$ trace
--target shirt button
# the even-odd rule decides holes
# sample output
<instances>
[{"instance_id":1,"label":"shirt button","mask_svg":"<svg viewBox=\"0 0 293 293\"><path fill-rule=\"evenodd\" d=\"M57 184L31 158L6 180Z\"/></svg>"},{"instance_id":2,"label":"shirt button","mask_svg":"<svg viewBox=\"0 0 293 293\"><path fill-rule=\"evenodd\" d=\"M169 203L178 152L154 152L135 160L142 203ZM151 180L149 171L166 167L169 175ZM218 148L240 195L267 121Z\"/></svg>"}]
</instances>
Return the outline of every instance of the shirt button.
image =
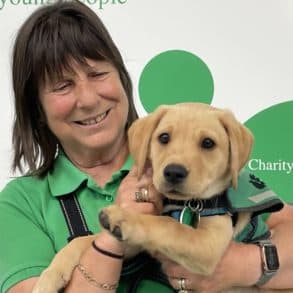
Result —
<instances>
[{"instance_id":1,"label":"shirt button","mask_svg":"<svg viewBox=\"0 0 293 293\"><path fill-rule=\"evenodd\" d=\"M107 195L106 197L106 201L111 202L113 202L113 196L111 195Z\"/></svg>"}]
</instances>

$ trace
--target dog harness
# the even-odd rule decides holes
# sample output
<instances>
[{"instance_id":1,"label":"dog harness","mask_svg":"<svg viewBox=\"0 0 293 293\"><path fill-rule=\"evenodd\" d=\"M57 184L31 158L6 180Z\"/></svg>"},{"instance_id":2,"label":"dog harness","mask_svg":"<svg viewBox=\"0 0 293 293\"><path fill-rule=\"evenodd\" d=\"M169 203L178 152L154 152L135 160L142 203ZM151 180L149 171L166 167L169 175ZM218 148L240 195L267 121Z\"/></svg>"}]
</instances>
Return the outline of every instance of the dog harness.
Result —
<instances>
[{"instance_id":1,"label":"dog harness","mask_svg":"<svg viewBox=\"0 0 293 293\"><path fill-rule=\"evenodd\" d=\"M194 199L186 201L178 200L164 199L164 207L163 214L171 216L181 223L195 227L198 225L201 217L220 215L228 214L232 219L233 227L236 224L239 212L251 212L252 214L251 221L240 234L236 237L235 241L248 242L254 242L259 240L268 238L270 234L268 227L260 217L260 214L274 212L279 210L283 207L283 203L272 190L271 190L258 178L254 175L244 170L239 177L238 186L236 190L231 187L222 193L214 196L212 198L203 200L199 199Z\"/></svg>"}]
</instances>

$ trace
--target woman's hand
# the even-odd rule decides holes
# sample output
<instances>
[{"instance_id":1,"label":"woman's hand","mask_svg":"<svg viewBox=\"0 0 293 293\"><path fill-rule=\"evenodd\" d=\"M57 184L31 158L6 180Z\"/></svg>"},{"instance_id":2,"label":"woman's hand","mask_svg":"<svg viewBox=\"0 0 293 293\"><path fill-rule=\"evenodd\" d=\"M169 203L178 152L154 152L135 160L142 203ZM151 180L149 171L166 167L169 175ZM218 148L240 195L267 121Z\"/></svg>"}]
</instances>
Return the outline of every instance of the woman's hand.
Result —
<instances>
[{"instance_id":1,"label":"woman's hand","mask_svg":"<svg viewBox=\"0 0 293 293\"><path fill-rule=\"evenodd\" d=\"M120 185L118 191L117 197L115 203L123 208L128 209L135 210L141 213L152 214L157 215L161 213L162 209L162 199L161 194L157 192L152 183L152 169L148 168L140 179L138 180L137 168L134 166L123 180ZM137 202L136 199L135 193L142 188L146 188L148 192L147 193L147 201L143 202Z\"/></svg>"},{"instance_id":2,"label":"woman's hand","mask_svg":"<svg viewBox=\"0 0 293 293\"><path fill-rule=\"evenodd\" d=\"M157 257L161 261L163 270L167 276L172 286L176 289L180 289L180 279L185 279L184 284L186 289L193 290L197 290L202 293L208 293L219 292L224 289L230 288L235 286L242 287L249 287L256 283L261 273L261 263L259 247L252 244L244 244L231 242L224 255L213 274L209 276L203 276L188 271L181 266L162 256Z\"/></svg>"},{"instance_id":3,"label":"woman's hand","mask_svg":"<svg viewBox=\"0 0 293 293\"><path fill-rule=\"evenodd\" d=\"M152 214L156 215L161 213L162 207L162 202L160 193L157 192L152 184L152 169L147 169L145 173L139 181L137 175L137 168L134 166L130 171L127 176L123 179L119 187L116 198L115 203L124 209L135 210L138 212ZM104 249L119 254L123 254L125 248L122 242L118 240L112 235L104 230L99 233L97 238L95 242ZM137 202L136 199L135 192L139 191L140 188L146 188L148 191L147 198L148 196L148 202Z\"/></svg>"}]
</instances>

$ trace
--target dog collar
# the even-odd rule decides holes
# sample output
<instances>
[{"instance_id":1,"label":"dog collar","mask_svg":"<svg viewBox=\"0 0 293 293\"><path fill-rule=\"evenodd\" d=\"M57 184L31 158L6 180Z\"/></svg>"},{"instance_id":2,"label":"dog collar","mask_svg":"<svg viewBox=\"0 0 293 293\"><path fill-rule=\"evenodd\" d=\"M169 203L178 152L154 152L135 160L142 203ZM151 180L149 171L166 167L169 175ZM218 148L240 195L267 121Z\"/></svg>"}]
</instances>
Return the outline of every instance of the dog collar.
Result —
<instances>
[{"instance_id":1,"label":"dog collar","mask_svg":"<svg viewBox=\"0 0 293 293\"><path fill-rule=\"evenodd\" d=\"M168 214L177 220L181 223L192 226L196 227L200 220L200 217L212 216L217 215L230 214L228 200L227 202L226 192L216 195L209 199L201 200L203 199L194 199L186 201L168 199L164 199L164 214Z\"/></svg>"}]
</instances>

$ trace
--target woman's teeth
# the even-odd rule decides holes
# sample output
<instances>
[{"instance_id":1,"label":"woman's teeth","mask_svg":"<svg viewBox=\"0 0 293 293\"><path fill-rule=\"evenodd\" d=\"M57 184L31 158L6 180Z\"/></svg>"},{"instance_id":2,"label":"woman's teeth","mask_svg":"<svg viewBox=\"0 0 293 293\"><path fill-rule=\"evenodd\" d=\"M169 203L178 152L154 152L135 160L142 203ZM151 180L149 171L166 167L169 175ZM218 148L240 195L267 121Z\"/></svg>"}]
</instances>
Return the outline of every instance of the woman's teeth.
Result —
<instances>
[{"instance_id":1,"label":"woman's teeth","mask_svg":"<svg viewBox=\"0 0 293 293\"><path fill-rule=\"evenodd\" d=\"M104 112L104 113L94 118L89 119L87 120L79 121L79 124L84 125L93 125L98 123L105 119L106 115L107 117L107 112Z\"/></svg>"}]
</instances>

